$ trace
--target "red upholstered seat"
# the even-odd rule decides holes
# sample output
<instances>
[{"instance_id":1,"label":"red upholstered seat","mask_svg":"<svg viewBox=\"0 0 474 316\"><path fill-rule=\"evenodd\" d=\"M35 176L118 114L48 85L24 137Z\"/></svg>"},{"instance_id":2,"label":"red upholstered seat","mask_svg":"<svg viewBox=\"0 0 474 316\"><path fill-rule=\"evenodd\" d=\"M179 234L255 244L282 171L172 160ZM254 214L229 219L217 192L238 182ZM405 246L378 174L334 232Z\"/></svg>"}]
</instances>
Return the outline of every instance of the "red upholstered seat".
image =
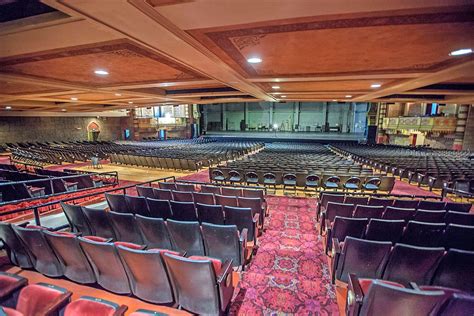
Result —
<instances>
[{"instance_id":1,"label":"red upholstered seat","mask_svg":"<svg viewBox=\"0 0 474 316\"><path fill-rule=\"evenodd\" d=\"M115 244L113 245L117 246L121 246L126 247L132 249L142 250L143 248L143 246L128 242L122 242L118 241L113 243Z\"/></svg>"},{"instance_id":2,"label":"red upholstered seat","mask_svg":"<svg viewBox=\"0 0 474 316\"><path fill-rule=\"evenodd\" d=\"M26 228L31 229L46 229L48 228L40 226L34 225L27 225Z\"/></svg>"},{"instance_id":3,"label":"red upholstered seat","mask_svg":"<svg viewBox=\"0 0 474 316\"><path fill-rule=\"evenodd\" d=\"M364 295L365 295L368 293L370 286L374 280L375 279L359 279L359 284ZM396 282L389 281L385 280L377 280L380 282L390 285L402 288L404 288L404 286Z\"/></svg>"},{"instance_id":4,"label":"red upholstered seat","mask_svg":"<svg viewBox=\"0 0 474 316\"><path fill-rule=\"evenodd\" d=\"M72 293L65 289L47 284L40 283L29 285L22 289L19 296L16 308L17 311L21 312L24 316L43 315L48 311L53 311L60 308L70 297Z\"/></svg>"},{"instance_id":5,"label":"red upholstered seat","mask_svg":"<svg viewBox=\"0 0 474 316\"><path fill-rule=\"evenodd\" d=\"M68 304L64 312L64 316L114 316L123 315L126 309L127 309L124 305L120 306L118 304L108 301L97 298L92 297L84 296L75 301Z\"/></svg>"},{"instance_id":6,"label":"red upholstered seat","mask_svg":"<svg viewBox=\"0 0 474 316\"><path fill-rule=\"evenodd\" d=\"M167 253L178 256L181 254L179 252L166 249L153 248L151 249L147 249L150 251L154 251L162 253Z\"/></svg>"},{"instance_id":7,"label":"red upholstered seat","mask_svg":"<svg viewBox=\"0 0 474 316\"><path fill-rule=\"evenodd\" d=\"M152 315L159 316L164 315L166 314L150 310L140 309L130 314L130 316L148 316Z\"/></svg>"},{"instance_id":8,"label":"red upholstered seat","mask_svg":"<svg viewBox=\"0 0 474 316\"><path fill-rule=\"evenodd\" d=\"M220 271L222 266L222 262L218 259L204 256L190 256L189 259L200 261L207 261L207 260L211 261L212 264L215 272L217 275Z\"/></svg>"},{"instance_id":9,"label":"red upholstered seat","mask_svg":"<svg viewBox=\"0 0 474 316\"><path fill-rule=\"evenodd\" d=\"M53 232L54 234L68 237L75 237L77 236L73 233L67 232L61 232L55 231L57 232Z\"/></svg>"},{"instance_id":10,"label":"red upholstered seat","mask_svg":"<svg viewBox=\"0 0 474 316\"><path fill-rule=\"evenodd\" d=\"M0 307L0 315L2 315L2 311L6 316L23 316L23 314L22 313L11 308L4 307Z\"/></svg>"},{"instance_id":11,"label":"red upholstered seat","mask_svg":"<svg viewBox=\"0 0 474 316\"><path fill-rule=\"evenodd\" d=\"M83 238L91 241L100 242L107 242L108 240L107 238L96 236L84 236Z\"/></svg>"},{"instance_id":12,"label":"red upholstered seat","mask_svg":"<svg viewBox=\"0 0 474 316\"><path fill-rule=\"evenodd\" d=\"M1 273L0 271L0 298L6 297L18 289L26 285L27 284L27 280L21 277L6 273Z\"/></svg>"}]
</instances>

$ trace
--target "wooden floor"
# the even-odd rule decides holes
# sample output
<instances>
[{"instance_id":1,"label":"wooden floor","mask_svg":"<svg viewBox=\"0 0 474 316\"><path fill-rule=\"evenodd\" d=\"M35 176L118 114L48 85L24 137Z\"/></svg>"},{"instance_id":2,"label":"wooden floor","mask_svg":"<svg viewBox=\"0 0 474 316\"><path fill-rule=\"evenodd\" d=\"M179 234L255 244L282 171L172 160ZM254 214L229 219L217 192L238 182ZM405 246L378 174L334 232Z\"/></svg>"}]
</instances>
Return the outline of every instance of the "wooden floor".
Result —
<instances>
[{"instance_id":1,"label":"wooden floor","mask_svg":"<svg viewBox=\"0 0 474 316\"><path fill-rule=\"evenodd\" d=\"M67 289L73 293L72 300L76 300L82 296L91 296L100 298L128 306L127 315L139 309L147 309L171 315L193 315L191 313L160 305L150 304L130 296L113 294L113 293L97 288L85 285L78 284L65 279L57 278L49 278L37 272L27 270L23 270L17 267L1 267L0 270L20 275L28 279L30 284L41 282L47 283L62 287Z\"/></svg>"},{"instance_id":2,"label":"wooden floor","mask_svg":"<svg viewBox=\"0 0 474 316\"><path fill-rule=\"evenodd\" d=\"M97 172L104 172L117 171L119 176L120 180L134 181L141 182L149 181L165 177L171 176L180 177L195 173L194 171L181 171L166 169L165 170L153 168L141 167L135 167L123 165L111 164L105 164L99 169L93 169L89 166L74 167L74 169Z\"/></svg>"}]
</instances>

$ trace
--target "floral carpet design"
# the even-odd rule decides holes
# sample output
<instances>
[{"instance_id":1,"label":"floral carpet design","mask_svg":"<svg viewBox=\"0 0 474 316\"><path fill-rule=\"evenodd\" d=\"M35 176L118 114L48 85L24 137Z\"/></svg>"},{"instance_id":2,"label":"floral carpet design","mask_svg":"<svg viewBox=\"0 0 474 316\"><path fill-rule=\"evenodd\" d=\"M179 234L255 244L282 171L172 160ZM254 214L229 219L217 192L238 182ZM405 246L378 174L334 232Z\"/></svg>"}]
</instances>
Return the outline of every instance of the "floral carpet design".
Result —
<instances>
[{"instance_id":1,"label":"floral carpet design","mask_svg":"<svg viewBox=\"0 0 474 316\"><path fill-rule=\"evenodd\" d=\"M268 196L267 201L270 211L270 215L265 222L266 230L259 240L259 248L250 265L243 274L231 308L231 315L339 315L334 290L330 280L326 257L323 252L322 244L315 227L316 199L276 196Z\"/></svg>"}]
</instances>

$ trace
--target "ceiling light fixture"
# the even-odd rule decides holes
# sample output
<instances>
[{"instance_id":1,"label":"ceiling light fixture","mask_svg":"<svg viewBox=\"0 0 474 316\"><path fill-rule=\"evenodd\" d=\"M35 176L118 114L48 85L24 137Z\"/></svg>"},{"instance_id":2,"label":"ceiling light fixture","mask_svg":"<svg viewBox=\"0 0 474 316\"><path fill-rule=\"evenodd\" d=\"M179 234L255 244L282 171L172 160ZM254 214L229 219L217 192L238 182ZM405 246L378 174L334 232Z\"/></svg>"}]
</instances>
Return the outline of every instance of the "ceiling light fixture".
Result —
<instances>
[{"instance_id":1,"label":"ceiling light fixture","mask_svg":"<svg viewBox=\"0 0 474 316\"><path fill-rule=\"evenodd\" d=\"M67 110L66 109L62 109L61 111L66 112Z\"/></svg>"},{"instance_id":2,"label":"ceiling light fixture","mask_svg":"<svg viewBox=\"0 0 474 316\"><path fill-rule=\"evenodd\" d=\"M465 49L460 49L453 51L448 54L451 56L457 56L469 54L473 52L474 51L470 48L463 48Z\"/></svg>"},{"instance_id":3,"label":"ceiling light fixture","mask_svg":"<svg viewBox=\"0 0 474 316\"><path fill-rule=\"evenodd\" d=\"M261 63L262 61L262 59L258 57L252 57L246 60L250 63Z\"/></svg>"},{"instance_id":4,"label":"ceiling light fixture","mask_svg":"<svg viewBox=\"0 0 474 316\"><path fill-rule=\"evenodd\" d=\"M99 70L95 70L94 72L96 75L100 75L105 76L103 75L108 75L109 73L108 71L101 69L97 69Z\"/></svg>"},{"instance_id":5,"label":"ceiling light fixture","mask_svg":"<svg viewBox=\"0 0 474 316\"><path fill-rule=\"evenodd\" d=\"M371 88L380 88L381 86L381 84L377 83L375 83L371 85Z\"/></svg>"},{"instance_id":6,"label":"ceiling light fixture","mask_svg":"<svg viewBox=\"0 0 474 316\"><path fill-rule=\"evenodd\" d=\"M115 96L121 96L123 95L119 93L115 93Z\"/></svg>"},{"instance_id":7,"label":"ceiling light fixture","mask_svg":"<svg viewBox=\"0 0 474 316\"><path fill-rule=\"evenodd\" d=\"M6 110L10 110L13 108L10 106L6 106L5 108Z\"/></svg>"},{"instance_id":8,"label":"ceiling light fixture","mask_svg":"<svg viewBox=\"0 0 474 316\"><path fill-rule=\"evenodd\" d=\"M285 95L280 96L283 98L284 98L288 97Z\"/></svg>"},{"instance_id":9,"label":"ceiling light fixture","mask_svg":"<svg viewBox=\"0 0 474 316\"><path fill-rule=\"evenodd\" d=\"M129 104L133 104L133 102L131 101L128 102Z\"/></svg>"},{"instance_id":10,"label":"ceiling light fixture","mask_svg":"<svg viewBox=\"0 0 474 316\"><path fill-rule=\"evenodd\" d=\"M73 101L78 101L78 98L76 97L71 97L70 99Z\"/></svg>"},{"instance_id":11,"label":"ceiling light fixture","mask_svg":"<svg viewBox=\"0 0 474 316\"><path fill-rule=\"evenodd\" d=\"M272 86L272 89L280 89L280 86Z\"/></svg>"},{"instance_id":12,"label":"ceiling light fixture","mask_svg":"<svg viewBox=\"0 0 474 316\"><path fill-rule=\"evenodd\" d=\"M353 95L347 95L344 97L349 98L353 97L351 96Z\"/></svg>"},{"instance_id":13,"label":"ceiling light fixture","mask_svg":"<svg viewBox=\"0 0 474 316\"><path fill-rule=\"evenodd\" d=\"M333 102L337 102L337 100L335 99L332 100Z\"/></svg>"}]
</instances>

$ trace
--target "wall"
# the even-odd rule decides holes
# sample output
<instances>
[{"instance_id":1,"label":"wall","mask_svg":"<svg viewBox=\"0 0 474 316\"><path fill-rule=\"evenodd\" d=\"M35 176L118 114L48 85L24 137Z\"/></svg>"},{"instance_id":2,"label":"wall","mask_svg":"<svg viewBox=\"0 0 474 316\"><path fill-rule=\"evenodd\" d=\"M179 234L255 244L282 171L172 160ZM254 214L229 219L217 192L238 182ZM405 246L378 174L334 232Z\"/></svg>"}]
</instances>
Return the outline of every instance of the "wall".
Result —
<instances>
[{"instance_id":1,"label":"wall","mask_svg":"<svg viewBox=\"0 0 474 316\"><path fill-rule=\"evenodd\" d=\"M468 118L466 124L464 138L463 145L463 149L466 150L474 151L474 108L471 104L470 110L469 108Z\"/></svg>"},{"instance_id":2,"label":"wall","mask_svg":"<svg viewBox=\"0 0 474 316\"><path fill-rule=\"evenodd\" d=\"M106 117L102 118L80 117L0 117L0 144L10 142L60 141L83 140L87 140L87 127L90 122L94 121L99 125L100 129L99 140L117 140L123 138L123 129L128 128L132 131L133 129L129 117Z\"/></svg>"}]
</instances>

